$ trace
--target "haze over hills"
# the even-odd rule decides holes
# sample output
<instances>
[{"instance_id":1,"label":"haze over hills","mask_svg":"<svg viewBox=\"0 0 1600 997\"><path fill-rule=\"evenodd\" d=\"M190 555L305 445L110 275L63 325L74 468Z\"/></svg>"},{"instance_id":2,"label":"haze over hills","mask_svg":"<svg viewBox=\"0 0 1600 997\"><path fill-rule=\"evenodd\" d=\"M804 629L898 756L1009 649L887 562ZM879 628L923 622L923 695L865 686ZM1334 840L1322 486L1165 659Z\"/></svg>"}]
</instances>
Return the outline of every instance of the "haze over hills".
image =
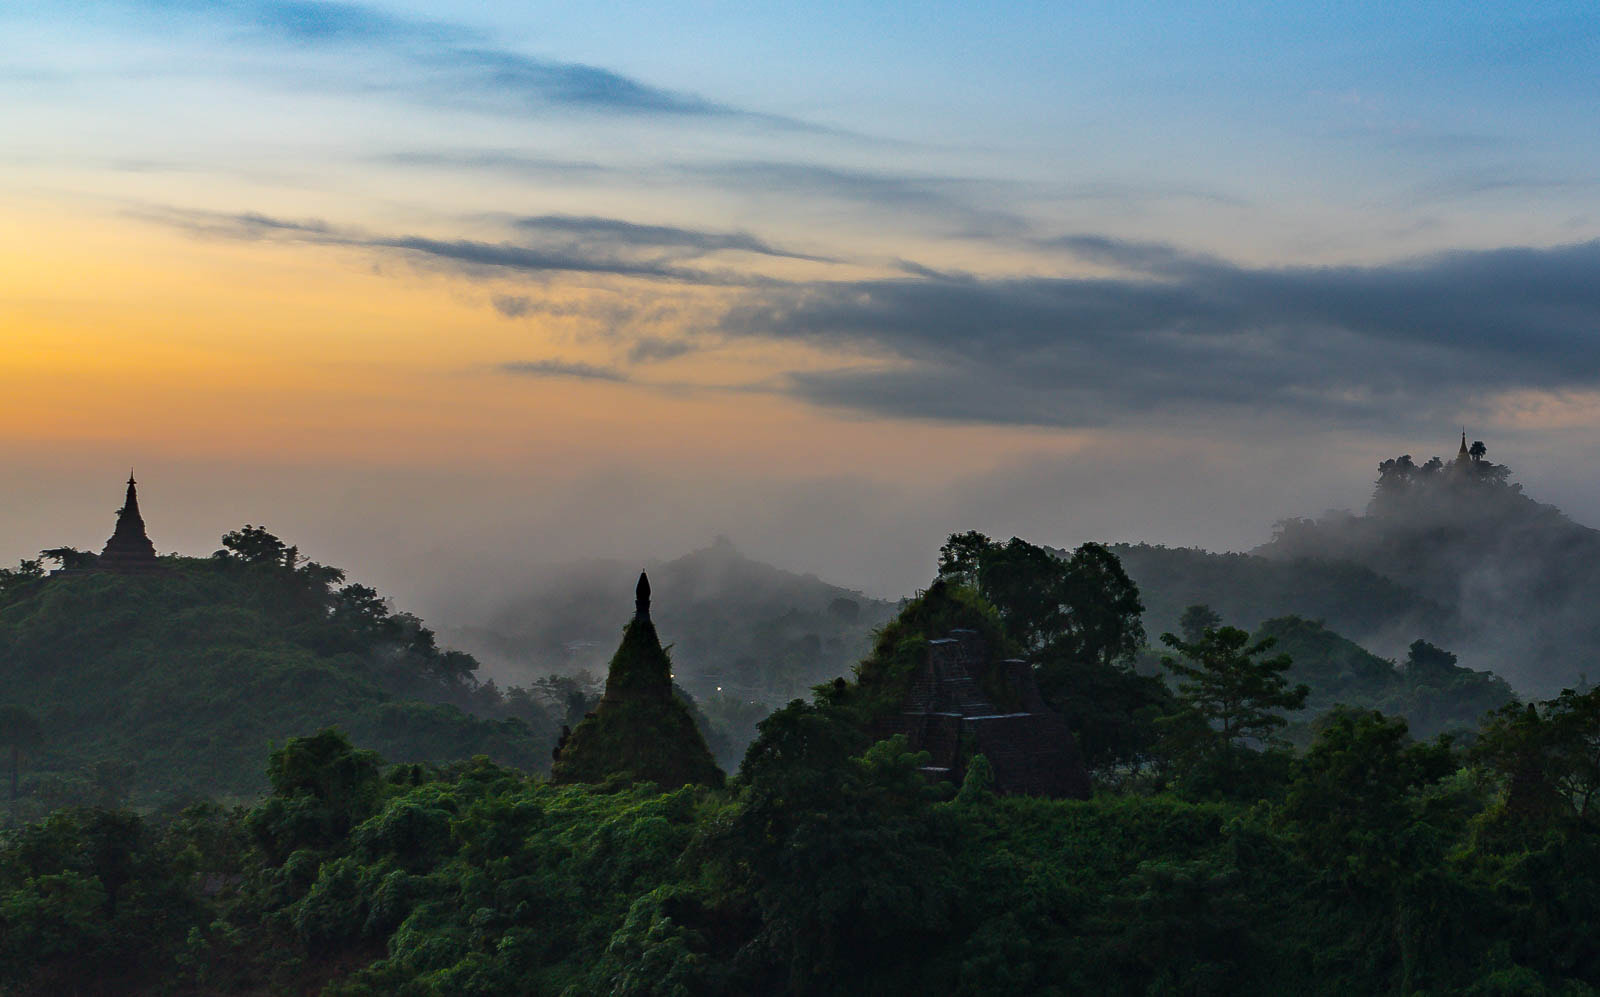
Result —
<instances>
[{"instance_id":1,"label":"haze over hills","mask_svg":"<svg viewBox=\"0 0 1600 997\"><path fill-rule=\"evenodd\" d=\"M1533 500L1510 477L1509 467L1488 461L1481 442L1469 451L1464 439L1456 459L1416 463L1409 455L1382 462L1372 501L1362 515L1342 512L1279 521L1273 539L1247 554L1128 544L1113 547L1140 588L1150 637L1177 629L1178 616L1187 605L1207 603L1229 623L1252 629L1271 619L1292 614L1319 621L1370 650L1394 659L1403 658L1411 641L1421 638L1458 653L1464 666L1499 673L1525 695L1548 695L1583 682L1600 644L1600 623L1592 610L1600 601L1600 532L1575 522L1556 507Z\"/></svg>"},{"instance_id":2,"label":"haze over hills","mask_svg":"<svg viewBox=\"0 0 1600 997\"><path fill-rule=\"evenodd\" d=\"M235 792L260 784L253 758L264 740L339 722L395 758L435 758L484 750L541 769L560 723L582 716L616 643L639 565L600 560L568 564L545 583L502 595L479 626L441 630L439 647L417 618L391 611L373 590L311 575L275 537L247 529L230 540L247 551L227 559L171 559L162 585L112 579L12 577L14 598L0 615L0 650L7 651L12 700L37 694L52 724L72 739L55 741L44 757L67 773L91 758L123 757L140 763L140 784L166 791L186 780ZM1286 637L1316 704L1343 702L1383 708L1431 731L1461 727L1507 694L1485 671L1507 678L1523 695L1542 695L1580 683L1600 633L1588 610L1600 597L1600 534L1525 496L1503 467L1477 453L1452 463L1388 461L1368 512L1283 522L1274 541L1247 555L1131 544L1111 547L1140 591L1148 640L1178 629L1184 607L1204 603L1228 624ZM706 548L648 567L656 592L656 617L680 687L698 702L702 724L723 766L733 768L764 712L854 669L896 605L751 559L721 537ZM1419 638L1453 660L1432 678L1408 674L1406 662ZM163 737L174 703L202 719L180 738ZM207 762L196 769L181 758L203 749ZM449 679L417 679L443 667Z\"/></svg>"},{"instance_id":3,"label":"haze over hills","mask_svg":"<svg viewBox=\"0 0 1600 997\"><path fill-rule=\"evenodd\" d=\"M774 705L805 694L811 685L846 673L868 651L871 633L891 616L895 604L824 582L815 576L787 571L747 558L724 536L712 544L673 560L646 564L653 587L658 625L663 643L670 646L678 682L697 697L712 695L720 687L728 693ZM523 683L543 674L580 672L601 673L616 644L620 627L615 607L629 604L640 565L611 560L589 560L562 566L525 591L504 594L502 603L487 610L483 625L443 629L444 640L474 654L499 681Z\"/></svg>"},{"instance_id":4,"label":"haze over hills","mask_svg":"<svg viewBox=\"0 0 1600 997\"><path fill-rule=\"evenodd\" d=\"M1227 623L1253 630L1270 620L1296 615L1315 622L1383 657L1400 662L1419 638L1458 654L1464 668L1495 671L1526 694L1542 696L1579 682L1600 634L1587 609L1600 599L1600 533L1523 494L1504 467L1463 451L1457 461L1416 464L1407 458L1384 462L1386 483L1363 516L1344 513L1280 521L1274 539L1245 554L1129 543L1110 545L1142 593L1148 638L1178 629L1179 616L1190 604L1209 604ZM723 538L678 559L646 565L657 585L663 641L672 645L680 682L699 698L721 687L744 698L779 704L819 681L847 673L865 652L871 631L890 617L893 603L750 559ZM625 604L637 565L596 560L571 563L486 610L482 624L441 630L446 642L470 651L504 684L547 673L599 672L616 639L617 622L607 608Z\"/></svg>"}]
</instances>

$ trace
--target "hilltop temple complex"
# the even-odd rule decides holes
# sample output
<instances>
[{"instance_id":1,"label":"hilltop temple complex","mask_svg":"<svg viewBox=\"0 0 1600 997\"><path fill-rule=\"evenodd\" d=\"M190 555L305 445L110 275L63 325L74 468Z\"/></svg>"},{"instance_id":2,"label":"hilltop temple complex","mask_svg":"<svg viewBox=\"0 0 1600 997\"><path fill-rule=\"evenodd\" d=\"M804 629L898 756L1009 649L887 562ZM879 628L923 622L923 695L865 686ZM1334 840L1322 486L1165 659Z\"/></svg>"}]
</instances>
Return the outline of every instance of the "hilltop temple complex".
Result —
<instances>
[{"instance_id":1,"label":"hilltop temple complex","mask_svg":"<svg viewBox=\"0 0 1600 997\"><path fill-rule=\"evenodd\" d=\"M604 694L599 704L571 732L565 731L553 754L552 783L602 783L614 777L653 782L665 791L691 784L720 786L724 779L686 706L673 691L670 661L661 646L650 615L650 585L642 572L636 589L636 611L609 666Z\"/></svg>"}]
</instances>

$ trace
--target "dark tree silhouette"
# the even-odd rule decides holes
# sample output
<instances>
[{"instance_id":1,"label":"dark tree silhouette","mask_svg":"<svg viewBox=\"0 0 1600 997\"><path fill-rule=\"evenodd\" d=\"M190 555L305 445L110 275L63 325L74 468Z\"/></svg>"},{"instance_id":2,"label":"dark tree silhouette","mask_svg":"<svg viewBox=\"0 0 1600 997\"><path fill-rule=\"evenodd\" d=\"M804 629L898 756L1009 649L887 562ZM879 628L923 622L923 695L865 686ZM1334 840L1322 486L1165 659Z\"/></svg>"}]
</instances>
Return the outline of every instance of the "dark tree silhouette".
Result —
<instances>
[{"instance_id":1,"label":"dark tree silhouette","mask_svg":"<svg viewBox=\"0 0 1600 997\"><path fill-rule=\"evenodd\" d=\"M21 754L38 746L43 740L43 731L37 717L18 705L0 707L0 745L9 748L11 753L11 799L14 807L19 795L19 775Z\"/></svg>"},{"instance_id":2,"label":"dark tree silhouette","mask_svg":"<svg viewBox=\"0 0 1600 997\"><path fill-rule=\"evenodd\" d=\"M1201 640L1206 630L1214 629L1222 623L1222 617L1207 605L1197 604L1187 607L1180 618L1179 628L1187 642L1196 643Z\"/></svg>"}]
</instances>

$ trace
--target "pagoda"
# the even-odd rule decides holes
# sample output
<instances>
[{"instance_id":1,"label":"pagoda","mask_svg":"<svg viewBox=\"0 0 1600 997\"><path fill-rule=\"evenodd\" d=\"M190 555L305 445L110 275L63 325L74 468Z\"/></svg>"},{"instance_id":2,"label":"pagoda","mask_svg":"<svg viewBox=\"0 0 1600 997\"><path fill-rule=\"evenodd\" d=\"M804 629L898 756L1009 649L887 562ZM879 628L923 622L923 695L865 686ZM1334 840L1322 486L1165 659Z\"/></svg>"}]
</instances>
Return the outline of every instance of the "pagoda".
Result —
<instances>
[{"instance_id":1,"label":"pagoda","mask_svg":"<svg viewBox=\"0 0 1600 997\"><path fill-rule=\"evenodd\" d=\"M115 529L99 556L96 567L102 570L131 573L161 570L154 546L148 537L138 505L135 480L130 470L124 505L118 511Z\"/></svg>"},{"instance_id":2,"label":"pagoda","mask_svg":"<svg viewBox=\"0 0 1600 997\"><path fill-rule=\"evenodd\" d=\"M673 687L670 660L661 645L650 615L650 588L647 576L642 572L636 590L636 611L609 666L604 695L594 711L563 736L554 753L551 781L558 784L607 782L615 779L654 783L665 791L691 784L719 786L725 781L688 709Z\"/></svg>"}]
</instances>

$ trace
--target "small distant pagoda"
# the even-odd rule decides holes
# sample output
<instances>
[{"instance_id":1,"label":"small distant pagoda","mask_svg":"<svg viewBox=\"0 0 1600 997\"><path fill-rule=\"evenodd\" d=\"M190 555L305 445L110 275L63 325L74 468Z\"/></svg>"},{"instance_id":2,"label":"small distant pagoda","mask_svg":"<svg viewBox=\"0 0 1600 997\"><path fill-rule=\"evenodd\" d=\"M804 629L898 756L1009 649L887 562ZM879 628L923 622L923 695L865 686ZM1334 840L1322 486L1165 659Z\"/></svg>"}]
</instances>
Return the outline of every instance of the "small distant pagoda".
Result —
<instances>
[{"instance_id":1,"label":"small distant pagoda","mask_svg":"<svg viewBox=\"0 0 1600 997\"><path fill-rule=\"evenodd\" d=\"M642 572L636 590L636 611L609 666L605 692L597 708L562 738L554 753L551 781L558 784L600 783L617 778L654 783L665 791L689 784L720 786L724 780L687 708L673 689L669 659L661 646L650 615L650 584Z\"/></svg>"},{"instance_id":2,"label":"small distant pagoda","mask_svg":"<svg viewBox=\"0 0 1600 997\"><path fill-rule=\"evenodd\" d=\"M124 505L118 511L115 529L99 556L95 566L101 570L125 573L136 573L162 570L154 546L148 537L138 504L135 479L130 471Z\"/></svg>"}]
</instances>

